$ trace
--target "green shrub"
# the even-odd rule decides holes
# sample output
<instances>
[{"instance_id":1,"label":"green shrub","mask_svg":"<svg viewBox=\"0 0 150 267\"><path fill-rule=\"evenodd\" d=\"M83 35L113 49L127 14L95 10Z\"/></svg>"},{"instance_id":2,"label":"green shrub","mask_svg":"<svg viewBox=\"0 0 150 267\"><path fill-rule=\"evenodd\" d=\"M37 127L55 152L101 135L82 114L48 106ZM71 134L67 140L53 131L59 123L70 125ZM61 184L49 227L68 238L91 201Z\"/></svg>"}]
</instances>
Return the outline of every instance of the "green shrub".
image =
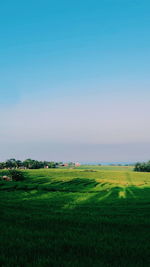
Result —
<instances>
[{"instance_id":1,"label":"green shrub","mask_svg":"<svg viewBox=\"0 0 150 267\"><path fill-rule=\"evenodd\" d=\"M146 162L139 163L141 162L139 162L135 164L134 171L141 172L150 172L150 161Z\"/></svg>"},{"instance_id":2,"label":"green shrub","mask_svg":"<svg viewBox=\"0 0 150 267\"><path fill-rule=\"evenodd\" d=\"M13 169L15 170L9 170L9 175L12 179L14 181L23 181L25 177L24 178L24 173L21 171L17 170Z\"/></svg>"}]
</instances>

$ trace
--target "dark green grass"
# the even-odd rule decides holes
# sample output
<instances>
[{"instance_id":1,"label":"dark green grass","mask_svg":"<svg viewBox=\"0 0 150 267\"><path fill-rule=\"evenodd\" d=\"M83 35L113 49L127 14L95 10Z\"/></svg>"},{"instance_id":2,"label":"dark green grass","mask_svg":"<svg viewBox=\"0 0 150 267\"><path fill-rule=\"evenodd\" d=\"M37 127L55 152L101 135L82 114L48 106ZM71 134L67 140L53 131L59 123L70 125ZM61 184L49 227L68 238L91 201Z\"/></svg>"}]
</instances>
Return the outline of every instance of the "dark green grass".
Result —
<instances>
[{"instance_id":1,"label":"dark green grass","mask_svg":"<svg viewBox=\"0 0 150 267\"><path fill-rule=\"evenodd\" d=\"M130 169L123 170L114 168L106 170L100 169L95 172L87 172L83 169L67 170L51 170L25 171L26 177L24 182L1 182L0 189L0 266L90 266L150 266L149 254L150 248L150 174L144 173L135 173Z\"/></svg>"}]
</instances>

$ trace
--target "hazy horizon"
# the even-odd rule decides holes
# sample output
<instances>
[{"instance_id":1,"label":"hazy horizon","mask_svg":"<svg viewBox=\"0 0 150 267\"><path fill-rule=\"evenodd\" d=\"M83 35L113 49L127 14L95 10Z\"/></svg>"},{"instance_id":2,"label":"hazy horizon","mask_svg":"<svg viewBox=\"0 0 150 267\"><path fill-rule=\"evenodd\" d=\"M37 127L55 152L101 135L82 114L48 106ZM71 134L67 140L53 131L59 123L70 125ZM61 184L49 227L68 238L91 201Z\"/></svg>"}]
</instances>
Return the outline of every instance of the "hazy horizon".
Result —
<instances>
[{"instance_id":1,"label":"hazy horizon","mask_svg":"<svg viewBox=\"0 0 150 267\"><path fill-rule=\"evenodd\" d=\"M113 0L91 1L78 1L74 3L66 0L54 2L50 1L28 1L23 3L15 0L1 3L0 18L1 24L0 31L1 35L0 50L1 63L0 68L0 77L1 81L0 92L0 161L15 157L19 159L31 158L45 160L93 162L128 162L145 161L150 159L150 126L149 121L150 107L149 103L150 95L150 79L149 75L150 65L150 55L149 51L150 41L150 3L146 1L124 1Z\"/></svg>"}]
</instances>

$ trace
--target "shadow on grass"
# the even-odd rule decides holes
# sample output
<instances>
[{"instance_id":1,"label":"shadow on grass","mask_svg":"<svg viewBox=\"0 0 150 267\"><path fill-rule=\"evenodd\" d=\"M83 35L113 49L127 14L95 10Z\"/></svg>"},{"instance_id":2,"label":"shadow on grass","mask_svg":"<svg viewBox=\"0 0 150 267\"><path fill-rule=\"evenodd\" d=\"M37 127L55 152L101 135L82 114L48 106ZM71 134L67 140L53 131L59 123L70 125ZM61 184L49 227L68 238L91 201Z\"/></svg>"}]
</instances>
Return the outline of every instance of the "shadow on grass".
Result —
<instances>
[{"instance_id":1,"label":"shadow on grass","mask_svg":"<svg viewBox=\"0 0 150 267\"><path fill-rule=\"evenodd\" d=\"M1 251L1 262L3 266L125 266L149 266L149 243L150 235L149 231L150 221L150 188L140 188L135 186L119 187L111 187L108 189L98 190L100 192L84 193L84 189L93 190L97 184L95 180L75 178L71 181L63 182L54 182L53 187L60 189L54 192L52 190L48 191L34 190L25 191L1 192L1 196L0 200L1 206L1 235L0 239ZM79 189L73 193L68 190L69 187ZM124 192L125 197L120 197L119 192ZM81 188L83 192L79 192Z\"/></svg>"},{"instance_id":2,"label":"shadow on grass","mask_svg":"<svg viewBox=\"0 0 150 267\"><path fill-rule=\"evenodd\" d=\"M47 178L40 179L40 181L42 181L40 185L38 181L38 179L36 183L27 183L26 181L20 182L11 182L1 181L0 184L0 190L6 190L10 191L15 190L31 190L35 189L47 191L70 192L88 192L88 191L93 189L99 184L95 179L81 178L77 178L67 181L59 181L51 180ZM47 181L48 179L48 183Z\"/></svg>"}]
</instances>

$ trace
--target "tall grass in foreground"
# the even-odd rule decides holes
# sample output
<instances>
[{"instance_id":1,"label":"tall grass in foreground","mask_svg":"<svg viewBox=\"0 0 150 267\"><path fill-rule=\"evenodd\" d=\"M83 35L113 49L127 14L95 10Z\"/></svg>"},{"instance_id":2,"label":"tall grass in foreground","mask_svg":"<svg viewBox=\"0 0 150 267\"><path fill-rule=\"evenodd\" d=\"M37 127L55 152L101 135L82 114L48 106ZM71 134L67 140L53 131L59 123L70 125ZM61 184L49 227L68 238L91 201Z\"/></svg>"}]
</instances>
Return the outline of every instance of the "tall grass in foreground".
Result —
<instances>
[{"instance_id":1,"label":"tall grass in foreground","mask_svg":"<svg viewBox=\"0 0 150 267\"><path fill-rule=\"evenodd\" d=\"M149 266L150 234L149 230L150 224L150 173L133 173L131 168L121 169L124 167L114 168L100 167L93 169L82 169L66 170L62 169L48 170L35 170L25 171L25 180L21 182L0 182L0 227L1 231L0 240L0 266L117 266Z\"/></svg>"}]
</instances>

